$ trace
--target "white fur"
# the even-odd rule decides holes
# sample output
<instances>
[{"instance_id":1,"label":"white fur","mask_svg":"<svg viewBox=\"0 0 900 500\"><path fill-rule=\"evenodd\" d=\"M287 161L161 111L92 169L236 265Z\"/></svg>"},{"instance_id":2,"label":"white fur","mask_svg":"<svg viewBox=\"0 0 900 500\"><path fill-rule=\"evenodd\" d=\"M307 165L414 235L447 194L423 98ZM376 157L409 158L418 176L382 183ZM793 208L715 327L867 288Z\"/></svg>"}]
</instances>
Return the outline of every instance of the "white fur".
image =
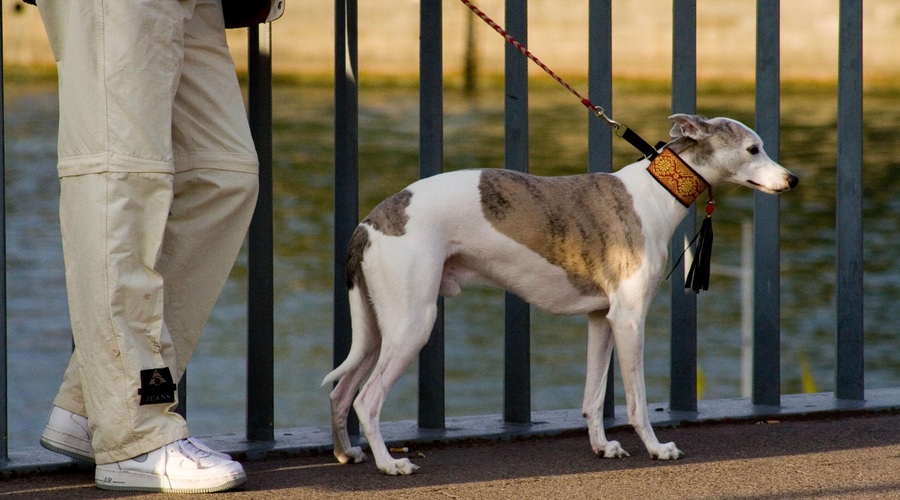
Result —
<instances>
[{"instance_id":1,"label":"white fur","mask_svg":"<svg viewBox=\"0 0 900 500\"><path fill-rule=\"evenodd\" d=\"M476 281L491 283L515 292L530 303L556 314L588 314L587 374L583 407L592 448L599 457L614 458L629 455L616 441L606 440L602 419L607 374L613 345L618 353L627 402L628 418L653 458L668 460L684 456L673 443L660 443L653 432L647 412L643 365L644 326L647 310L664 273L668 243L687 210L647 173L648 160L642 160L613 174L621 180L633 201L644 243L641 265L628 276L622 276L616 288L588 296L573 286L564 270L495 228L484 216L479 190L480 171L455 171L416 182L406 189L413 194L404 212L409 216L402 235L386 235L364 222L369 235L361 266L363 278L350 292L353 333L352 346L346 361L324 378L323 385L338 380L331 396L335 455L341 463L364 461L366 456L359 447L351 447L346 424L351 403L356 411L378 468L386 474L410 474L418 468L407 459L393 460L379 431L379 416L386 394L427 342L436 314L437 294L456 295L465 283ZM673 144L687 145L679 155L712 185L731 182L774 193L792 188L797 178L766 156L759 138L752 130L730 119L673 115Z\"/></svg>"}]
</instances>

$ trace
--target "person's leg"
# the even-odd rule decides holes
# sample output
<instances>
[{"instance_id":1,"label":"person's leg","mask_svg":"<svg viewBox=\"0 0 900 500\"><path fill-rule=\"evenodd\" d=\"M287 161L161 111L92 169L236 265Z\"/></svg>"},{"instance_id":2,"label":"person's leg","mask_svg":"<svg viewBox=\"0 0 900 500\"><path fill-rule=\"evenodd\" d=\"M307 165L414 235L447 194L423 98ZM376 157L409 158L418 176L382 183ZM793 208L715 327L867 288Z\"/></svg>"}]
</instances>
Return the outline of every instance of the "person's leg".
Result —
<instances>
[{"instance_id":1,"label":"person's leg","mask_svg":"<svg viewBox=\"0 0 900 500\"><path fill-rule=\"evenodd\" d=\"M151 404L171 394L137 394L138 390L163 381L164 388L180 378L242 241L255 203L257 165L241 96L225 41L220 7L217 1L201 1L194 12L191 2L130 4L97 0L88 4L41 2L42 13L60 69L61 122L60 141L61 211L76 351L54 404L71 412L91 415L91 429L102 431L94 439L99 464L131 457L188 435L186 424L165 405ZM105 398L115 394L124 399L127 416L107 411L108 405L94 402L87 385L98 388ZM104 383L94 383L99 373L116 365L106 358L137 358L138 367L119 365L119 378L104 376ZM103 23L110 23L127 38L109 36ZM161 315L173 324L177 339L174 344ZM110 441L128 441L127 447L109 451ZM127 13L145 15L148 19L121 19ZM118 436L106 436L106 429L119 428ZM111 242L103 249L95 245L106 238ZM137 40L149 32L156 41ZM143 117L130 122L122 117ZM146 373L143 382L135 373ZM172 42L160 45L160 37ZM90 302L99 298L108 304ZM122 80L131 73L133 81Z\"/></svg>"},{"instance_id":2,"label":"person's leg","mask_svg":"<svg viewBox=\"0 0 900 500\"><path fill-rule=\"evenodd\" d=\"M92 443L97 463L116 462L148 452L189 435L185 421L173 412L175 351L163 324L163 279L155 269L173 196L174 163L171 144L172 105L181 71L183 30L193 11L192 2L123 1L86 0L79 2L40 2L40 8L58 64L60 92L59 172L61 179L60 215L72 326L76 347L72 364L55 404L78 414L82 403L93 434Z\"/></svg>"},{"instance_id":3,"label":"person's leg","mask_svg":"<svg viewBox=\"0 0 900 500\"><path fill-rule=\"evenodd\" d=\"M258 188L258 162L233 61L226 42L221 12L215 0L200 0L187 27L184 40L184 65L173 108L173 142L175 166L174 200L167 225L162 252L157 268L165 283L165 321L176 350L177 362L174 372L176 380L180 379L239 252L255 207Z\"/></svg>"},{"instance_id":4,"label":"person's leg","mask_svg":"<svg viewBox=\"0 0 900 500\"><path fill-rule=\"evenodd\" d=\"M233 265L243 242L256 200L257 175L240 172L211 169L195 169L175 174L175 198L157 271L165 278L165 323L175 348L177 360L172 374L180 380L194 351L196 345Z\"/></svg>"},{"instance_id":5,"label":"person's leg","mask_svg":"<svg viewBox=\"0 0 900 500\"><path fill-rule=\"evenodd\" d=\"M221 8L217 0L199 0L185 31L183 69L173 105L172 132L175 171L173 196L160 255L155 268L164 281L164 315L163 332L173 343L176 359L172 369L175 380L181 379L205 324L228 275L245 236L255 205L258 186L258 164L231 58L225 40ZM167 465L148 469L144 463L129 461L97 467L95 477L98 487L115 490L143 488L147 470L166 479L159 491L208 492L229 489L247 481L241 465L190 438L178 441L149 454L147 462ZM117 481L128 483L128 487L119 487ZM173 461L170 456L187 458Z\"/></svg>"},{"instance_id":6,"label":"person's leg","mask_svg":"<svg viewBox=\"0 0 900 500\"><path fill-rule=\"evenodd\" d=\"M176 363L174 346L163 326L163 279L154 268L161 247L168 210L171 205L173 175L156 173L101 173L61 178L61 228L67 272L67 285L77 361L88 418L93 434L92 444L97 464L115 462L136 456L190 435L185 421L174 412L175 402L173 369Z\"/></svg>"}]
</instances>

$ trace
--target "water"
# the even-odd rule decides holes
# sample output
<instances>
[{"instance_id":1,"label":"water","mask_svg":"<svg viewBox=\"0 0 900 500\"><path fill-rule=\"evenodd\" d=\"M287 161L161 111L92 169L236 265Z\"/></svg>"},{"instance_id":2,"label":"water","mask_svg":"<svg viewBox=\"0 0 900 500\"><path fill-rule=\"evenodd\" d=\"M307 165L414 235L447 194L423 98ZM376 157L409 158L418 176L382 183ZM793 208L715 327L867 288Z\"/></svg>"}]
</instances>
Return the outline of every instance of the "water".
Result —
<instances>
[{"instance_id":1,"label":"water","mask_svg":"<svg viewBox=\"0 0 900 500\"><path fill-rule=\"evenodd\" d=\"M275 424L278 428L328 425L327 392L318 385L332 363L333 94L329 87L278 85L274 92L275 160ZM57 214L58 183L55 170L56 100L53 82L6 82L9 327L10 447L35 446L71 350ZM836 107L833 89L791 89L783 95L781 162L801 178L799 189L782 195L782 392L801 393L801 368L806 361L819 391L833 391L835 328L835 221ZM896 260L896 238L900 231L900 165L893 149L900 120L895 94L866 96L864 178L866 387L900 387L900 335L897 331L900 267ZM189 422L197 435L243 431L246 399L246 255L242 254L215 310L189 370ZM451 416L502 412L502 294L490 288L473 288L446 302L447 413ZM418 93L407 88L363 88L360 92L360 151L361 209L363 215L385 197L415 180L418 174ZM580 408L583 386L586 324L583 318L555 317L534 310L532 342L533 409ZM699 295L699 347L704 399L740 397L740 285L733 277L713 276L710 292ZM538 85L532 94L530 171L544 176L584 172L586 161L586 111L560 88ZM503 166L503 92L486 89L473 98L448 89L445 104L445 169ZM616 84L614 116L652 141L667 137L669 98L667 90ZM740 225L752 216L752 193L742 188L728 187L717 190L715 264L737 266L740 262ZM668 282L653 303L647 325L646 360L648 400L665 401L668 396ZM709 116L727 115L753 124L753 93L722 89L698 97L698 110ZM390 394L383 416L385 420L416 418L416 384L414 367ZM622 141L615 141L616 166L632 162L636 153Z\"/></svg>"}]
</instances>

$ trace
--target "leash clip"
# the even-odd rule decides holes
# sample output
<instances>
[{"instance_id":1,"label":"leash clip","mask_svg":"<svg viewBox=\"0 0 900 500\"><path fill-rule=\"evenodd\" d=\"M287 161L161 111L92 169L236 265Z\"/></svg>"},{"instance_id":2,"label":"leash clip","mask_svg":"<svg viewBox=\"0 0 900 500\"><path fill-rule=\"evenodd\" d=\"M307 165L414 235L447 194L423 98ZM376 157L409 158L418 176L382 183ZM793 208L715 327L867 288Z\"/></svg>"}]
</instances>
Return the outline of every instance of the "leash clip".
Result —
<instances>
[{"instance_id":1,"label":"leash clip","mask_svg":"<svg viewBox=\"0 0 900 500\"><path fill-rule=\"evenodd\" d=\"M605 114L605 110L601 106L593 105L592 104L591 109L595 116L602 119L618 133L619 129L623 127L622 124L612 119Z\"/></svg>"}]
</instances>

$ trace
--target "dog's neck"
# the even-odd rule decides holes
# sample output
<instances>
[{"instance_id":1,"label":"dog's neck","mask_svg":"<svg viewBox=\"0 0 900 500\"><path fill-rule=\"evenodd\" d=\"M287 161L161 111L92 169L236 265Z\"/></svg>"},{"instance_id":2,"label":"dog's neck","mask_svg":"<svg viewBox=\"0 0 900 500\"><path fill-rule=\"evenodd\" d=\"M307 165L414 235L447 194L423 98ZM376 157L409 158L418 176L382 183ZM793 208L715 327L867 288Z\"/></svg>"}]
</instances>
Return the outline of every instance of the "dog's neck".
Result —
<instances>
[{"instance_id":1,"label":"dog's neck","mask_svg":"<svg viewBox=\"0 0 900 500\"><path fill-rule=\"evenodd\" d=\"M656 235L654 239L663 248L671 238L676 228L688 213L689 206L679 199L675 195L653 176L649 169L651 162L645 159L636 162L623 168L614 174L624 180L635 197L635 207L648 233ZM670 148L681 156L686 144L677 140L669 144ZM691 161L689 150L685 161ZM703 193L701 189L697 194Z\"/></svg>"},{"instance_id":2,"label":"dog's neck","mask_svg":"<svg viewBox=\"0 0 900 500\"><path fill-rule=\"evenodd\" d=\"M709 183L693 169L674 151L667 146L663 151L652 160L646 169L652 177L685 207L689 207L701 193L710 189Z\"/></svg>"}]
</instances>

